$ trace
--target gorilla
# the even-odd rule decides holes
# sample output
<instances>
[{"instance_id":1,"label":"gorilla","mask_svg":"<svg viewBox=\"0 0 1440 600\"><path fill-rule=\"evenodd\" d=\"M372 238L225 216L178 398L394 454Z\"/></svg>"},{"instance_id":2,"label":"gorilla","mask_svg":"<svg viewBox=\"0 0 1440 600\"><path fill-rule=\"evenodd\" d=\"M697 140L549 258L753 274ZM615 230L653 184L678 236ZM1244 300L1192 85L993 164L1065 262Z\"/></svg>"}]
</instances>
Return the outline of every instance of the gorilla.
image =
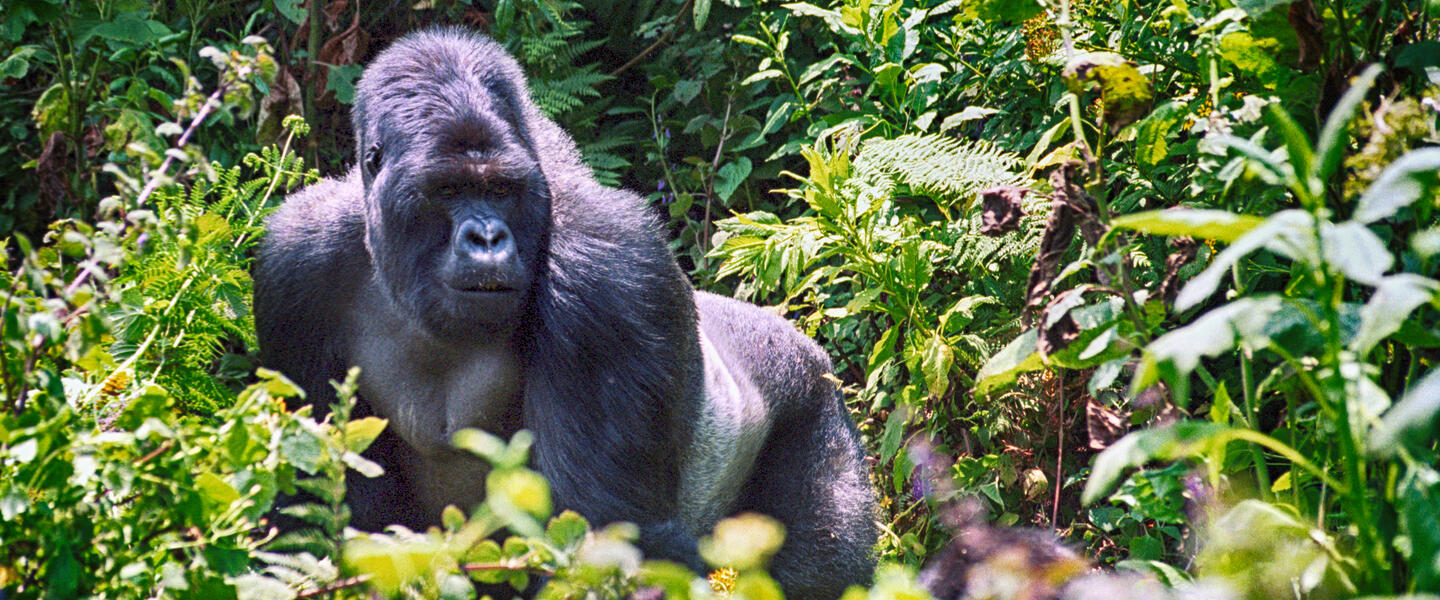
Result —
<instances>
[{"instance_id":1,"label":"gorilla","mask_svg":"<svg viewBox=\"0 0 1440 600\"><path fill-rule=\"evenodd\" d=\"M417 529L436 524L446 504L470 507L483 500L486 463L451 448L453 433L477 427L505 438L523 427L535 433L532 463L549 480L557 508L575 510L597 525L623 520L640 525L639 547L650 557L677 561L704 572L695 541L723 517L750 510L772 516L785 525L786 539L770 566L789 598L833 598L874 571L875 499L857 432L828 376L829 356L785 320L750 304L693 290L667 247L661 224L638 195L598 185L568 135L537 110L518 65L495 41L460 29L437 29L407 35L380 54L362 74L352 115L359 163L343 178L323 180L297 193L272 215L256 261L254 306L262 362L296 380L317 410L334 401L332 385L352 364L361 367L358 415L378 415L391 423L365 455L386 469L380 479L350 478L348 501L354 526L374 531L393 523Z\"/></svg>"}]
</instances>

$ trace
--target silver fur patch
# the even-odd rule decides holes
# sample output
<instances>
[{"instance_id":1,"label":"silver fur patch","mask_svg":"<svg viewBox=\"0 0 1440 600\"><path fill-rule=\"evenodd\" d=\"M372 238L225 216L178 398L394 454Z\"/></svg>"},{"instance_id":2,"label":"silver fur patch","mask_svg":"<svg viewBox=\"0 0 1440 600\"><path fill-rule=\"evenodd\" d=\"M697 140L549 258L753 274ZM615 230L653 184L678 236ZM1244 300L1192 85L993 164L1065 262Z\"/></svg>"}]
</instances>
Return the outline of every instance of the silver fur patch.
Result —
<instances>
[{"instance_id":1,"label":"silver fur patch","mask_svg":"<svg viewBox=\"0 0 1440 600\"><path fill-rule=\"evenodd\" d=\"M750 378L726 364L722 350L714 345L702 330L699 337L704 359L706 400L697 425L693 444L688 450L682 470L680 486L680 519L696 536L708 534L716 522L734 510L741 488L751 475L753 464L770 432L771 422L768 407Z\"/></svg>"}]
</instances>

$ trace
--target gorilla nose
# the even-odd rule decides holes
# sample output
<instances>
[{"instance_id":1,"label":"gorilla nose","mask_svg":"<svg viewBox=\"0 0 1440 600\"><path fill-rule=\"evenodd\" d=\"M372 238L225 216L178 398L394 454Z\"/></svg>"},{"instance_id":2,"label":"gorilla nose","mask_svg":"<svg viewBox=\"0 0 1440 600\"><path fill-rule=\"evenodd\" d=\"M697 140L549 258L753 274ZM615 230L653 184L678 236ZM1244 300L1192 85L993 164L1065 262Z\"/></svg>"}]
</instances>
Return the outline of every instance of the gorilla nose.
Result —
<instances>
[{"instance_id":1,"label":"gorilla nose","mask_svg":"<svg viewBox=\"0 0 1440 600\"><path fill-rule=\"evenodd\" d=\"M504 222L493 218L482 218L466 220L456 232L455 247L456 252L464 257L483 262L502 262L509 259L514 253L513 236Z\"/></svg>"}]
</instances>

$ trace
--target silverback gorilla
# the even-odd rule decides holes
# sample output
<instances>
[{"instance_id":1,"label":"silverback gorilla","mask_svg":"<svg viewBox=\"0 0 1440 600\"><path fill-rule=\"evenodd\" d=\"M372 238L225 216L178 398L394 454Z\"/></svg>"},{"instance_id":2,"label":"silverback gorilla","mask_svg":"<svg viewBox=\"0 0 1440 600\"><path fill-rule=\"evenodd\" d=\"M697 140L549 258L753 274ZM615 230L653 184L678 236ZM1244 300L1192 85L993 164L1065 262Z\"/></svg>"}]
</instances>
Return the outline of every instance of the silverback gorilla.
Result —
<instances>
[{"instance_id":1,"label":"silverback gorilla","mask_svg":"<svg viewBox=\"0 0 1440 600\"><path fill-rule=\"evenodd\" d=\"M770 567L790 598L832 598L873 572L874 500L857 433L827 375L832 367L823 350L779 317L738 301L693 290L667 248L660 224L637 195L600 186L579 158L574 142L533 105L519 65L494 41L462 30L440 29L407 35L377 57L362 76L352 117L360 163L343 179L322 181L294 195L269 220L255 271L255 311L263 362L295 379L318 409L335 397L329 381L342 378L349 365L362 367L358 413L389 418L390 426L365 455L386 468L383 478L349 478L353 525L374 531L395 522L415 529L438 523L444 505L472 506L482 500L486 465L451 448L451 435L473 426L506 437L525 427L537 437L532 461L550 481L557 508L576 510L597 525L625 520L639 524L645 554L702 568L695 542L721 518L743 511L764 512L785 524L786 540Z\"/></svg>"}]
</instances>

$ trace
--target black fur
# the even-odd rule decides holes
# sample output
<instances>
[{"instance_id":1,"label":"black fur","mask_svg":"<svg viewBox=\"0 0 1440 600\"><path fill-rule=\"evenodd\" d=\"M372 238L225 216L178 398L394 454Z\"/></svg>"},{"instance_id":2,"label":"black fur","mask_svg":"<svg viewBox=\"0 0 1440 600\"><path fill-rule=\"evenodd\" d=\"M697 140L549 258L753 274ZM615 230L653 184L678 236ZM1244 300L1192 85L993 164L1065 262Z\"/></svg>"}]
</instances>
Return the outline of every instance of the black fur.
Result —
<instances>
[{"instance_id":1,"label":"black fur","mask_svg":"<svg viewBox=\"0 0 1440 600\"><path fill-rule=\"evenodd\" d=\"M748 304L693 291L668 250L660 226L637 195L597 185L570 138L532 105L519 66L493 41L461 30L440 29L409 35L376 58L361 78L353 117L360 164L343 179L322 181L293 196L271 217L257 263L255 308L263 362L296 380L319 409L334 399L330 384L351 365L362 365L360 414L379 414L392 424L366 455L387 469L382 479L350 478L353 524L373 531L393 522L417 528L436 523L444 503L473 504L481 500L485 465L448 448L449 437L460 427L479 427L506 437L522 426L536 433L534 464L550 480L557 507L577 510L597 525L622 520L640 524L645 553L702 568L694 541L720 517L751 509L774 516L787 527L787 539L771 568L791 599L837 597L848 584L867 582L873 567L874 499L856 432L825 374L832 368L824 351L782 319Z\"/></svg>"}]
</instances>

